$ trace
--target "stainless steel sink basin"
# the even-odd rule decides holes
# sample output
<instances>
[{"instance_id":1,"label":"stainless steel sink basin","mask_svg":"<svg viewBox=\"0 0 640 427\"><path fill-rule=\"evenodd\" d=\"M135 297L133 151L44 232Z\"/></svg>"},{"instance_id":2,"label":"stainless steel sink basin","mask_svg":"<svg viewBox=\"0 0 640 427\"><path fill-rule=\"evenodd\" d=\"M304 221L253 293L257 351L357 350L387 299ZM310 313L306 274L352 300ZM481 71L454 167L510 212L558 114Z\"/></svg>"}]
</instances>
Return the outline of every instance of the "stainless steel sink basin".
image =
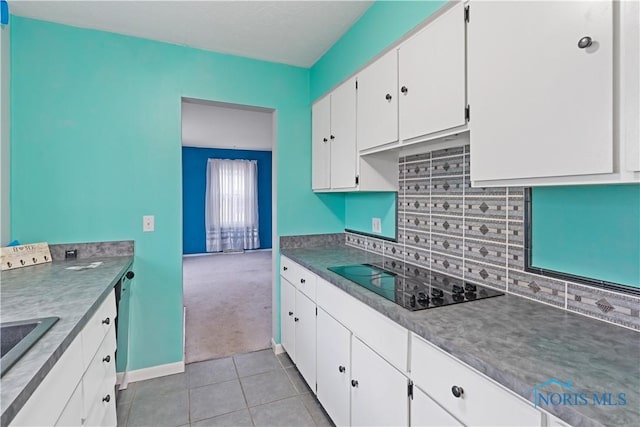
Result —
<instances>
[{"instance_id":1,"label":"stainless steel sink basin","mask_svg":"<svg viewBox=\"0 0 640 427\"><path fill-rule=\"evenodd\" d=\"M12 365L22 357L32 345L48 331L59 319L58 317L45 317L47 318L30 319L19 321L0 323L1 358L0 361L0 376L4 375Z\"/></svg>"}]
</instances>

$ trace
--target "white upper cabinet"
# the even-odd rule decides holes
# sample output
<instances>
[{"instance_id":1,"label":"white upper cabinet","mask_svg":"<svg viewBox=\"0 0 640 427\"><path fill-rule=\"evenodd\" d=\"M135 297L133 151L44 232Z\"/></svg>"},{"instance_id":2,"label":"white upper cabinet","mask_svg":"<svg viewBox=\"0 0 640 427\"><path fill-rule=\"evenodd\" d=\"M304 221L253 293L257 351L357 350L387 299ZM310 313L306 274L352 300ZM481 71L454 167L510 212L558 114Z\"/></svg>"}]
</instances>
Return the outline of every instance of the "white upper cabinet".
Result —
<instances>
[{"instance_id":1,"label":"white upper cabinet","mask_svg":"<svg viewBox=\"0 0 640 427\"><path fill-rule=\"evenodd\" d=\"M312 189L318 191L342 190L355 189L357 185L356 116L356 98L355 77L347 81L312 106Z\"/></svg>"},{"instance_id":2,"label":"white upper cabinet","mask_svg":"<svg viewBox=\"0 0 640 427\"><path fill-rule=\"evenodd\" d=\"M357 163L356 140L356 98L355 77L344 83L331 93L331 118L330 151L331 189L337 189L356 188Z\"/></svg>"},{"instance_id":3,"label":"white upper cabinet","mask_svg":"<svg viewBox=\"0 0 640 427\"><path fill-rule=\"evenodd\" d=\"M330 189L330 144L329 140L331 133L330 111L331 103L331 99L329 95L314 103L312 108L312 190Z\"/></svg>"},{"instance_id":4,"label":"white upper cabinet","mask_svg":"<svg viewBox=\"0 0 640 427\"><path fill-rule=\"evenodd\" d=\"M426 135L465 125L466 92L465 21L464 5L460 2L424 28L421 32L400 46L398 53L399 69L399 131L401 140L408 140L422 137Z\"/></svg>"},{"instance_id":5,"label":"white upper cabinet","mask_svg":"<svg viewBox=\"0 0 640 427\"><path fill-rule=\"evenodd\" d=\"M485 181L604 174L614 172L613 113L613 64L613 9L611 1L484 2L472 2L468 27L469 101L471 108L471 178L475 185Z\"/></svg>"},{"instance_id":6,"label":"white upper cabinet","mask_svg":"<svg viewBox=\"0 0 640 427\"><path fill-rule=\"evenodd\" d=\"M357 94L357 147L359 151L381 146L398 141L398 73L397 50L393 49L361 72L357 78L358 83Z\"/></svg>"}]
</instances>

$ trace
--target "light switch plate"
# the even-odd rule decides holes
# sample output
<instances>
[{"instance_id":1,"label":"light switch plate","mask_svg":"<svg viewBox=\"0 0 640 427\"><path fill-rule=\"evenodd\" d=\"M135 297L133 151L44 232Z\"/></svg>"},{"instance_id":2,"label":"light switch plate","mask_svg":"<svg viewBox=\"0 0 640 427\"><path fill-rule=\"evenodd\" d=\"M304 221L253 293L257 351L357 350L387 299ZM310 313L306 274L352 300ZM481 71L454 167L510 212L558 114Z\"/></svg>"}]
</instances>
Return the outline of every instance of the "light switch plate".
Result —
<instances>
[{"instance_id":1,"label":"light switch plate","mask_svg":"<svg viewBox=\"0 0 640 427\"><path fill-rule=\"evenodd\" d=\"M376 217L372 218L372 229L373 233L381 233L381 218L374 218Z\"/></svg>"},{"instance_id":2,"label":"light switch plate","mask_svg":"<svg viewBox=\"0 0 640 427\"><path fill-rule=\"evenodd\" d=\"M143 217L143 232L153 232L155 228L155 217L152 215L146 215L144 216Z\"/></svg>"}]
</instances>

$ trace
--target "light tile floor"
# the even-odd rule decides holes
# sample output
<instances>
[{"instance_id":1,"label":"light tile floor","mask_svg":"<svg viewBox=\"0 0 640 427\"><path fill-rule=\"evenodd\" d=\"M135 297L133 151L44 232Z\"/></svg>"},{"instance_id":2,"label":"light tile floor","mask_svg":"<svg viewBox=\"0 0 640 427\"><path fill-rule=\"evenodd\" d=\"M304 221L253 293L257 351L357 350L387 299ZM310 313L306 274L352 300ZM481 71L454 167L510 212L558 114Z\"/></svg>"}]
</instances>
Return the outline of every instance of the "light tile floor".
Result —
<instances>
[{"instance_id":1,"label":"light tile floor","mask_svg":"<svg viewBox=\"0 0 640 427\"><path fill-rule=\"evenodd\" d=\"M285 352L275 357L271 349L218 359L188 364L184 373L129 384L128 388L119 393L117 403L118 427L148 426L199 426L257 426L333 426L331 421Z\"/></svg>"}]
</instances>

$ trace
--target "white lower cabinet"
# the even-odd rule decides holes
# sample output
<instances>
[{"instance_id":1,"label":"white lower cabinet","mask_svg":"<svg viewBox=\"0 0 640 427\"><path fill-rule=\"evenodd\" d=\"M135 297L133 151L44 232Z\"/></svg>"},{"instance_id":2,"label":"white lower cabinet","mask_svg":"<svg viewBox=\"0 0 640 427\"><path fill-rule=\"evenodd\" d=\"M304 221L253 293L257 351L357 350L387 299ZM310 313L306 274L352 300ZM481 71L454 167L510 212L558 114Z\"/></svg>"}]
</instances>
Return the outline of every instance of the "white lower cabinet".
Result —
<instances>
[{"instance_id":1,"label":"white lower cabinet","mask_svg":"<svg viewBox=\"0 0 640 427\"><path fill-rule=\"evenodd\" d=\"M113 290L82 330L62 355L25 404L11 422L9 426L116 426L115 397L114 393L116 380L115 357L116 344L114 319L116 314L115 295Z\"/></svg>"},{"instance_id":2,"label":"white lower cabinet","mask_svg":"<svg viewBox=\"0 0 640 427\"><path fill-rule=\"evenodd\" d=\"M413 393L413 398L410 404L411 408L410 412L411 426L430 427L439 427L462 426L462 424L430 398L429 396L417 387L414 386Z\"/></svg>"},{"instance_id":3,"label":"white lower cabinet","mask_svg":"<svg viewBox=\"0 0 640 427\"><path fill-rule=\"evenodd\" d=\"M311 272L283 257L281 282L282 344L334 423L341 426L543 426L543 413L527 401L386 317ZM558 420L556 425L564 425Z\"/></svg>"},{"instance_id":4,"label":"white lower cabinet","mask_svg":"<svg viewBox=\"0 0 640 427\"><path fill-rule=\"evenodd\" d=\"M408 426L408 379L357 338L352 336L351 385L351 426Z\"/></svg>"},{"instance_id":5,"label":"white lower cabinet","mask_svg":"<svg viewBox=\"0 0 640 427\"><path fill-rule=\"evenodd\" d=\"M316 385L316 317L315 286L316 276L312 273L282 256L281 291L281 341L282 345L311 389L315 391Z\"/></svg>"},{"instance_id":6,"label":"white lower cabinet","mask_svg":"<svg viewBox=\"0 0 640 427\"><path fill-rule=\"evenodd\" d=\"M84 412L83 399L83 385L81 381L77 387L72 396L67 403L62 413L56 423L56 426L78 427L82 426Z\"/></svg>"},{"instance_id":7,"label":"white lower cabinet","mask_svg":"<svg viewBox=\"0 0 640 427\"><path fill-rule=\"evenodd\" d=\"M297 368L310 387L315 391L316 381L316 304L299 291L296 291L295 324L295 347L296 345L295 361Z\"/></svg>"},{"instance_id":8,"label":"white lower cabinet","mask_svg":"<svg viewBox=\"0 0 640 427\"><path fill-rule=\"evenodd\" d=\"M296 357L295 346L295 326L294 319L295 303L296 289L290 282L283 277L281 277L281 343L291 359L295 361Z\"/></svg>"},{"instance_id":9,"label":"white lower cabinet","mask_svg":"<svg viewBox=\"0 0 640 427\"><path fill-rule=\"evenodd\" d=\"M465 425L476 426L542 426L542 413L533 407L531 403L527 402L486 378L439 349L413 334L411 346L411 375L415 385L428 393L431 398Z\"/></svg>"},{"instance_id":10,"label":"white lower cabinet","mask_svg":"<svg viewBox=\"0 0 640 427\"><path fill-rule=\"evenodd\" d=\"M325 410L337 426L346 426L350 424L350 393L351 369L350 360L351 332L319 307L317 319L317 397Z\"/></svg>"},{"instance_id":11,"label":"white lower cabinet","mask_svg":"<svg viewBox=\"0 0 640 427\"><path fill-rule=\"evenodd\" d=\"M355 336L345 327L319 307L317 319L317 393L318 399L337 426L408 426L408 379Z\"/></svg>"}]
</instances>

